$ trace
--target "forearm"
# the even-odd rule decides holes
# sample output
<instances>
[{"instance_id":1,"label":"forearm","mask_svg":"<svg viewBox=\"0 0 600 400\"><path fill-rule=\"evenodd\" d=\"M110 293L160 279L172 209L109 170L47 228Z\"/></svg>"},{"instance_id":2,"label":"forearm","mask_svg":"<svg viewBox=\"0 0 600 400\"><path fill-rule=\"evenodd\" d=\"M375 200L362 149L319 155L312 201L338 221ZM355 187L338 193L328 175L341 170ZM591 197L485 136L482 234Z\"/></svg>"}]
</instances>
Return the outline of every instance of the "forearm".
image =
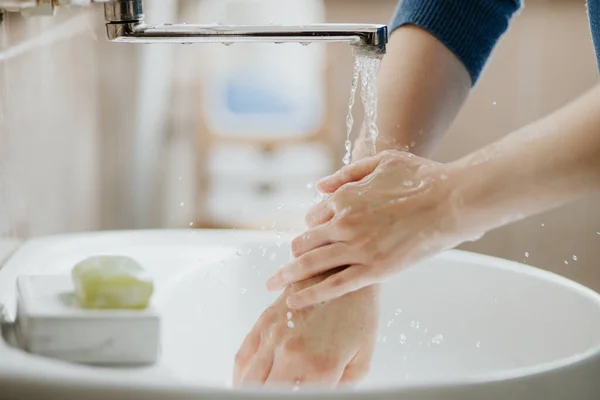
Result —
<instances>
[{"instance_id":1,"label":"forearm","mask_svg":"<svg viewBox=\"0 0 600 400\"><path fill-rule=\"evenodd\" d=\"M460 60L437 39L424 29L408 24L396 30L390 37L387 54L382 61L378 82L378 116L377 123L380 133L376 147L378 152L387 149L405 149L420 155L430 155L437 139L447 130L459 111L469 92L471 81L468 71ZM354 159L370 155L363 139L359 138L356 143Z\"/></svg>"},{"instance_id":2,"label":"forearm","mask_svg":"<svg viewBox=\"0 0 600 400\"><path fill-rule=\"evenodd\" d=\"M513 133L501 140L449 165L457 185L456 193L452 202L453 207L458 207L456 215L460 217L463 229L471 229L487 231L529 216L540 213L600 190L600 85L575 101L553 114Z\"/></svg>"},{"instance_id":3,"label":"forearm","mask_svg":"<svg viewBox=\"0 0 600 400\"><path fill-rule=\"evenodd\" d=\"M382 62L379 78L379 114L378 121L380 136L377 150L393 149L408 150L418 155L430 156L437 141L453 122L471 88L477 81L497 42L507 29L511 18L521 6L521 0L401 0L390 24L391 35L388 45L388 51ZM355 159L369 155L361 137L354 152Z\"/></svg>"}]
</instances>

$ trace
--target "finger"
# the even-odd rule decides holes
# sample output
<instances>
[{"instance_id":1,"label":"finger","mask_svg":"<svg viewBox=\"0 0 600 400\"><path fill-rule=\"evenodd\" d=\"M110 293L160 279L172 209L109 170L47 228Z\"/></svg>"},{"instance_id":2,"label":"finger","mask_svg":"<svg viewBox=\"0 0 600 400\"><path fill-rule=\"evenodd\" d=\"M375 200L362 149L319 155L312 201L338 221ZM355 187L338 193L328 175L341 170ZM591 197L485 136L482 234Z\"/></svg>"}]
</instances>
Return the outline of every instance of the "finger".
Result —
<instances>
[{"instance_id":1,"label":"finger","mask_svg":"<svg viewBox=\"0 0 600 400\"><path fill-rule=\"evenodd\" d=\"M330 276L324 280L314 285L304 289L288 297L287 302L288 307L295 309L299 309L334 299L367 286L371 283L367 278L366 269L368 267L361 265L353 265Z\"/></svg>"},{"instance_id":2,"label":"finger","mask_svg":"<svg viewBox=\"0 0 600 400\"><path fill-rule=\"evenodd\" d=\"M267 289L273 291L280 290L293 283L301 281L345 265L354 264L359 262L347 244L340 242L336 242L305 253L287 265L277 271L267 282Z\"/></svg>"},{"instance_id":3,"label":"finger","mask_svg":"<svg viewBox=\"0 0 600 400\"><path fill-rule=\"evenodd\" d=\"M336 241L332 234L332 230L328 223L323 225L320 225L310 229L300 236L296 237L291 244L293 256L297 258L301 256L305 253L320 247L325 246Z\"/></svg>"},{"instance_id":4,"label":"finger","mask_svg":"<svg viewBox=\"0 0 600 400\"><path fill-rule=\"evenodd\" d=\"M273 366L264 384L274 385L272 384L280 385L286 383L294 385L299 385L303 383L305 379L304 374L301 367L299 372L297 367L301 364L291 362L290 357L282 357L277 357L273 363Z\"/></svg>"},{"instance_id":5,"label":"finger","mask_svg":"<svg viewBox=\"0 0 600 400\"><path fill-rule=\"evenodd\" d=\"M332 207L331 208L331 203L326 200L313 206L307 213L305 217L305 221L309 228L312 228L319 225L326 223L334 217L335 213Z\"/></svg>"},{"instance_id":6,"label":"finger","mask_svg":"<svg viewBox=\"0 0 600 400\"><path fill-rule=\"evenodd\" d=\"M258 350L248 365L243 377L240 382L245 385L250 384L260 384L264 383L270 372L273 362L274 353L272 348L269 346L260 346Z\"/></svg>"},{"instance_id":7,"label":"finger","mask_svg":"<svg viewBox=\"0 0 600 400\"><path fill-rule=\"evenodd\" d=\"M380 156L374 156L372 157L368 157L357 161L342 168L335 173L318 181L317 188L324 193L332 193L339 189L341 186L347 183L359 181L373 172L380 162Z\"/></svg>"},{"instance_id":8,"label":"finger","mask_svg":"<svg viewBox=\"0 0 600 400\"><path fill-rule=\"evenodd\" d=\"M239 383L243 375L243 371L245 370L248 363L257 351L260 345L261 339L260 329L256 329L256 325L249 334L245 338L236 354L235 359L233 379L234 383Z\"/></svg>"},{"instance_id":9,"label":"finger","mask_svg":"<svg viewBox=\"0 0 600 400\"><path fill-rule=\"evenodd\" d=\"M278 360L275 361L265 384L282 385L292 385L296 387L300 387L304 384L327 386L332 388L338 385L344 372L343 367L332 370L326 371L319 367L311 366L301 360L295 360L289 357L282 357L285 361L278 364Z\"/></svg>"},{"instance_id":10,"label":"finger","mask_svg":"<svg viewBox=\"0 0 600 400\"><path fill-rule=\"evenodd\" d=\"M368 375L370 368L370 364L372 356L372 350L360 350L353 359L346 367L340 379L339 384L342 385L352 385L357 383L363 379Z\"/></svg>"}]
</instances>

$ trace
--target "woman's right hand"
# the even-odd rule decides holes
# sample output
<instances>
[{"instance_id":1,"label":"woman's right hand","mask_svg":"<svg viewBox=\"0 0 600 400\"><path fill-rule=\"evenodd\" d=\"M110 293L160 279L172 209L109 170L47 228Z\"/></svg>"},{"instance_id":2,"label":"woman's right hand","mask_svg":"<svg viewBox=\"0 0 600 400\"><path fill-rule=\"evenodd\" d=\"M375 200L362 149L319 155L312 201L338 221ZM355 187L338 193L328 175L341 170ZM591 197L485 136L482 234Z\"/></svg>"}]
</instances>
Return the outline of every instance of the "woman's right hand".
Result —
<instances>
[{"instance_id":1,"label":"woman's right hand","mask_svg":"<svg viewBox=\"0 0 600 400\"><path fill-rule=\"evenodd\" d=\"M477 236L484 232L473 231L460 224L461 201L455 189L461 175L449 166L399 151L385 151L376 156L363 159L343 168L333 175L319 182L319 189L331 194L327 199L313 207L307 215L308 230L292 242L293 253L296 259L278 271L268 282L268 289L279 290L293 283L327 272L334 272L328 278L289 297L288 306L292 308L301 308L336 298L353 291L381 282L398 271Z\"/></svg>"}]
</instances>

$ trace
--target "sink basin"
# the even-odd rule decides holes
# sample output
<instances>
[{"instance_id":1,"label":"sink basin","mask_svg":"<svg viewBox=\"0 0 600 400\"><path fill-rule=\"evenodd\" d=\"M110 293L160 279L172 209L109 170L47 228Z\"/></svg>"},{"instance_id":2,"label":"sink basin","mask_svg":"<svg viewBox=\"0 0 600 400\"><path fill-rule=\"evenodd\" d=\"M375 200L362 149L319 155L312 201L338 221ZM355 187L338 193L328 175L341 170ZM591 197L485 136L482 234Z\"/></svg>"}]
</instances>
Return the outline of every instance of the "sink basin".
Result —
<instances>
[{"instance_id":1,"label":"sink basin","mask_svg":"<svg viewBox=\"0 0 600 400\"><path fill-rule=\"evenodd\" d=\"M109 397L123 399L271 399L286 397L318 399L345 398L432 400L464 399L590 400L600 398L600 295L582 286L550 273L508 261L461 251L449 251L400 274L384 285L379 336L371 373L356 389L331 390L233 389L230 384L234 353L260 313L278 296L263 289L265 279L290 257L289 238L270 232L237 231L134 231L90 233L39 238L26 242L0 269L0 300L12 314L15 309L15 281L18 274L67 274L76 262L93 254L114 253L129 255L143 263L155 278L157 286L153 302L162 316L162 352L159 362L152 367L120 369L82 366L31 355L0 341L0 396L15 398L105 399Z\"/></svg>"}]
</instances>

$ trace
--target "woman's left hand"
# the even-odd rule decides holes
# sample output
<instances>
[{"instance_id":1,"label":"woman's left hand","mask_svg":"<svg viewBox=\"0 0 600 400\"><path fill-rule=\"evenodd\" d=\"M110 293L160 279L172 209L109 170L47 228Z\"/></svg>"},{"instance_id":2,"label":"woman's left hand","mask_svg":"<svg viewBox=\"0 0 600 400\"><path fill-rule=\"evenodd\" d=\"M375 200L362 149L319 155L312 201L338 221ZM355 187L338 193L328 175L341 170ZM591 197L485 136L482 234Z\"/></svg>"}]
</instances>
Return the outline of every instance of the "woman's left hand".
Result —
<instances>
[{"instance_id":1,"label":"woman's left hand","mask_svg":"<svg viewBox=\"0 0 600 400\"><path fill-rule=\"evenodd\" d=\"M385 151L375 156L363 159L343 168L336 173L320 181L318 185L320 190L331 195L327 199L313 207L306 216L308 231L293 240L292 249L295 259L270 278L267 284L268 290L281 290L289 285L332 270L337 271L326 279L289 297L287 303L289 307L297 309L339 297L345 294L382 281L399 270L437 253L454 247L471 237L459 234L456 216L457 204L453 191L454 175L450 167L400 151Z\"/></svg>"}]
</instances>

